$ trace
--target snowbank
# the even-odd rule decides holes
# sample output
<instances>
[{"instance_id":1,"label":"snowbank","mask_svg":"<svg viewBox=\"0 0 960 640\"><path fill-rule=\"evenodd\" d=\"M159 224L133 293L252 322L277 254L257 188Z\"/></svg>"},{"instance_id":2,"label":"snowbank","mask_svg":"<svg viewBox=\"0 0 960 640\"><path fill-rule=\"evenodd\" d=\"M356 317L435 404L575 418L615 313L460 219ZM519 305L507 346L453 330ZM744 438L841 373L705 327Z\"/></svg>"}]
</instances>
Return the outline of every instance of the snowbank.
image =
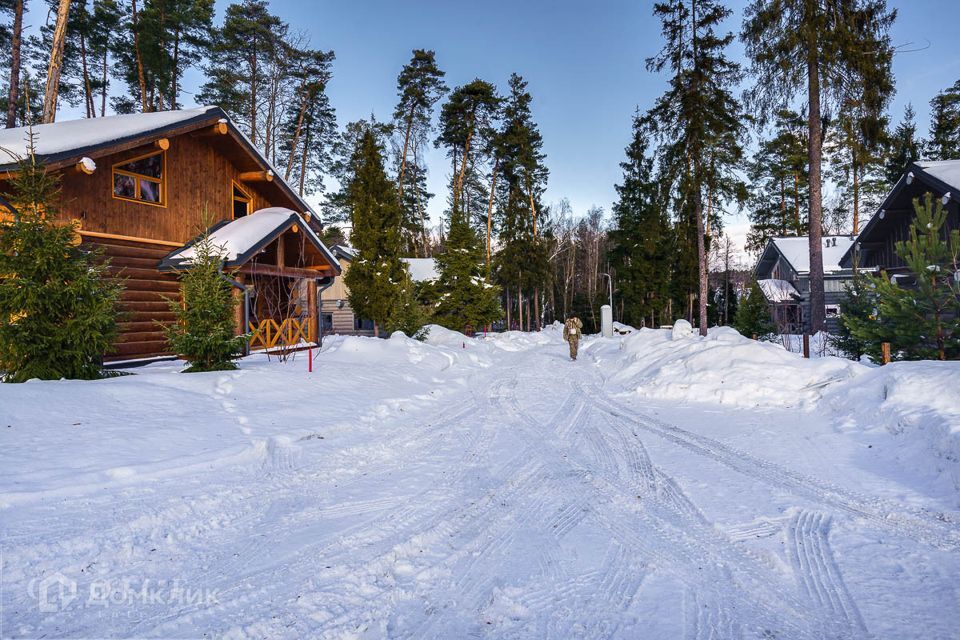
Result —
<instances>
[{"instance_id":1,"label":"snowbank","mask_svg":"<svg viewBox=\"0 0 960 640\"><path fill-rule=\"evenodd\" d=\"M754 341L743 337L733 329L722 327L710 330L707 338L692 334L681 339L669 330L640 329L622 338L597 341L588 351L609 371L608 384L645 397L673 400L708 402L747 407L786 407L809 406L818 399L824 388L831 383L848 379L860 373L865 367L844 359L828 357L810 361L785 350L781 345Z\"/></svg>"},{"instance_id":2,"label":"snowbank","mask_svg":"<svg viewBox=\"0 0 960 640\"><path fill-rule=\"evenodd\" d=\"M909 484L921 484L928 490L955 497L960 487L960 393L960 362L897 362L885 366L868 369L854 379L831 387L824 395L824 406L835 413L837 427L842 431L860 435L869 448L869 456L898 471L902 481Z\"/></svg>"}]
</instances>

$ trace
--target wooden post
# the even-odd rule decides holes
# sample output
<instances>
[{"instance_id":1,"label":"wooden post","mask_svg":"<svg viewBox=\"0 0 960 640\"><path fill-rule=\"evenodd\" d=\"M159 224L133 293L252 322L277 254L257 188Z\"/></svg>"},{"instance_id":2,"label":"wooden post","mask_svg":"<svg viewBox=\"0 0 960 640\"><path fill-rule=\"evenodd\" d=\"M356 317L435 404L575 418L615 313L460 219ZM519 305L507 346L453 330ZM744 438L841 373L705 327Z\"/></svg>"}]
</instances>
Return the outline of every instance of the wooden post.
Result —
<instances>
[{"instance_id":1,"label":"wooden post","mask_svg":"<svg viewBox=\"0 0 960 640\"><path fill-rule=\"evenodd\" d=\"M882 356L882 364L889 364L891 361L891 346L889 342L881 342Z\"/></svg>"},{"instance_id":2,"label":"wooden post","mask_svg":"<svg viewBox=\"0 0 960 640\"><path fill-rule=\"evenodd\" d=\"M810 357L810 337L808 334L804 333L802 337L803 341L803 357L807 359L811 358Z\"/></svg>"},{"instance_id":3,"label":"wooden post","mask_svg":"<svg viewBox=\"0 0 960 640\"><path fill-rule=\"evenodd\" d=\"M317 285L316 280L308 280L307 285L308 324L308 333L307 338L308 342L317 342L318 330L317 290Z\"/></svg>"}]
</instances>

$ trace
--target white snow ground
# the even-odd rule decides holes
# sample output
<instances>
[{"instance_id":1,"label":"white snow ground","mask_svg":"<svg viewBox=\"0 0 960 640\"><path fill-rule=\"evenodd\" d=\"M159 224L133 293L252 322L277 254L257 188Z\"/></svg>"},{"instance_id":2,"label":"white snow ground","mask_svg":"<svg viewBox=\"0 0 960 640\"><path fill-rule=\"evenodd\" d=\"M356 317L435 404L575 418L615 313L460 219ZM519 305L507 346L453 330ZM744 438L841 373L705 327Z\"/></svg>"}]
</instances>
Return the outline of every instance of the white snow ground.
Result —
<instances>
[{"instance_id":1,"label":"white snow ground","mask_svg":"<svg viewBox=\"0 0 960 640\"><path fill-rule=\"evenodd\" d=\"M753 343L723 329L704 339L672 340L668 331L640 331L619 339L586 338L578 363L568 361L556 327L535 335L510 333L482 342L435 327L427 345L403 338L329 338L309 375L303 353L287 364L251 356L233 373L179 375L177 363L156 364L111 380L0 385L0 637L457 638L956 638L960 622L959 363L906 363L874 369L829 357L807 362L777 345Z\"/></svg>"}]
</instances>

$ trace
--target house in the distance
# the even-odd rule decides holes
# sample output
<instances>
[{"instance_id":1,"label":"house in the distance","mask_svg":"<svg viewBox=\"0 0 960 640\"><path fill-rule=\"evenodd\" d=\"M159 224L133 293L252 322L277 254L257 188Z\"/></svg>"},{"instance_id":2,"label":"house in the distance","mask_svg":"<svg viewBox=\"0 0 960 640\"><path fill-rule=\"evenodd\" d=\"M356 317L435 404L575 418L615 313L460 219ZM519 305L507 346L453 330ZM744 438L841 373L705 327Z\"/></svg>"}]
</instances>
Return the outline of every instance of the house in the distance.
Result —
<instances>
[{"instance_id":1,"label":"house in the distance","mask_svg":"<svg viewBox=\"0 0 960 640\"><path fill-rule=\"evenodd\" d=\"M880 271L909 280L906 265L896 252L896 242L909 239L909 227L915 216L914 199L923 198L926 193L931 193L944 204L947 211L945 227L942 231L945 237L953 230L960 229L960 160L922 161L911 163L860 234L856 241L841 258L842 267L851 269L855 266L859 269L873 272Z\"/></svg>"},{"instance_id":2,"label":"house in the distance","mask_svg":"<svg viewBox=\"0 0 960 640\"><path fill-rule=\"evenodd\" d=\"M315 232L318 222L309 205L275 173L269 162L218 107L113 116L33 126L36 156L61 177L60 220L77 223L81 242L102 250L110 262L110 275L122 279L120 337L106 360L140 359L169 354L162 326L175 320L169 302L180 294L176 273L190 264L193 240L206 228L224 252L225 269L244 303L238 307L237 332L252 332L252 348L266 348L314 341L319 337L317 286L340 274L340 265ZM0 130L0 192L9 192L19 166L13 159L28 156L27 128Z\"/></svg>"},{"instance_id":3,"label":"house in the distance","mask_svg":"<svg viewBox=\"0 0 960 640\"><path fill-rule=\"evenodd\" d=\"M330 333L352 335L363 335L372 336L374 332L373 321L356 316L349 302L349 292L344 282L344 276L357 255L354 249L345 245L335 245L332 249L342 268L342 274L336 277L331 286L321 291L321 325L324 334ZM437 280L436 262L431 258L403 258L411 278L415 282L427 282Z\"/></svg>"},{"instance_id":4,"label":"house in the distance","mask_svg":"<svg viewBox=\"0 0 960 640\"><path fill-rule=\"evenodd\" d=\"M809 238L804 236L775 238L769 240L755 268L755 276L769 303L774 320L780 332L795 334L810 332L810 275ZM852 269L842 267L839 261L855 241L849 236L823 236L823 251L825 310L828 331L835 332L839 327L840 304L845 292L845 286L853 277Z\"/></svg>"}]
</instances>

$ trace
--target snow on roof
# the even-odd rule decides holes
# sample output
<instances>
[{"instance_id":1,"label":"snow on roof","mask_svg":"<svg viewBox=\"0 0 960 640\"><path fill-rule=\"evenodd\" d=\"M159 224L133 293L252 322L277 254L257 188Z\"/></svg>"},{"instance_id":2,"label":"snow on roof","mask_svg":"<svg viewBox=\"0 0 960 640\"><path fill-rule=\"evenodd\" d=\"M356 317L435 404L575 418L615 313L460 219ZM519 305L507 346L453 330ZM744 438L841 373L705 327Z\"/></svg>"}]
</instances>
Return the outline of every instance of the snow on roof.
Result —
<instances>
[{"instance_id":1,"label":"snow on roof","mask_svg":"<svg viewBox=\"0 0 960 640\"><path fill-rule=\"evenodd\" d=\"M199 117L218 108L205 106L197 108L158 112L117 115L98 118L88 118L36 125L32 127L35 137L35 153L40 156L49 156L109 143L116 140L147 133ZM0 130L0 165L16 162L28 155L28 126Z\"/></svg>"},{"instance_id":2,"label":"snow on roof","mask_svg":"<svg viewBox=\"0 0 960 640\"><path fill-rule=\"evenodd\" d=\"M807 236L800 237L778 238L771 239L778 250L786 259L798 274L804 274L810 272L809 247L809 241ZM855 240L849 236L823 236L823 262L824 272L829 273L841 271L840 260Z\"/></svg>"},{"instance_id":3,"label":"snow on roof","mask_svg":"<svg viewBox=\"0 0 960 640\"><path fill-rule=\"evenodd\" d=\"M412 279L416 282L435 281L439 275L437 269L435 260L432 258L401 258L408 265L408 269Z\"/></svg>"},{"instance_id":4,"label":"snow on roof","mask_svg":"<svg viewBox=\"0 0 960 640\"><path fill-rule=\"evenodd\" d=\"M313 231L295 211L281 207L272 207L259 210L249 215L234 220L215 228L210 235L210 240L227 265L236 266L245 261L249 254L258 250L259 246L270 240L293 224L299 224L300 228L324 254L336 269L339 263ZM196 255L195 246L191 245L170 254L163 261L175 268L180 265L189 264Z\"/></svg>"},{"instance_id":5,"label":"snow on roof","mask_svg":"<svg viewBox=\"0 0 960 640\"><path fill-rule=\"evenodd\" d=\"M943 182L949 186L960 190L960 160L946 160L942 161L919 161L914 163L931 176Z\"/></svg>"},{"instance_id":6,"label":"snow on roof","mask_svg":"<svg viewBox=\"0 0 960 640\"><path fill-rule=\"evenodd\" d=\"M758 283L765 297L771 302L786 302L803 299L793 285L787 281L778 279L760 279Z\"/></svg>"}]
</instances>

